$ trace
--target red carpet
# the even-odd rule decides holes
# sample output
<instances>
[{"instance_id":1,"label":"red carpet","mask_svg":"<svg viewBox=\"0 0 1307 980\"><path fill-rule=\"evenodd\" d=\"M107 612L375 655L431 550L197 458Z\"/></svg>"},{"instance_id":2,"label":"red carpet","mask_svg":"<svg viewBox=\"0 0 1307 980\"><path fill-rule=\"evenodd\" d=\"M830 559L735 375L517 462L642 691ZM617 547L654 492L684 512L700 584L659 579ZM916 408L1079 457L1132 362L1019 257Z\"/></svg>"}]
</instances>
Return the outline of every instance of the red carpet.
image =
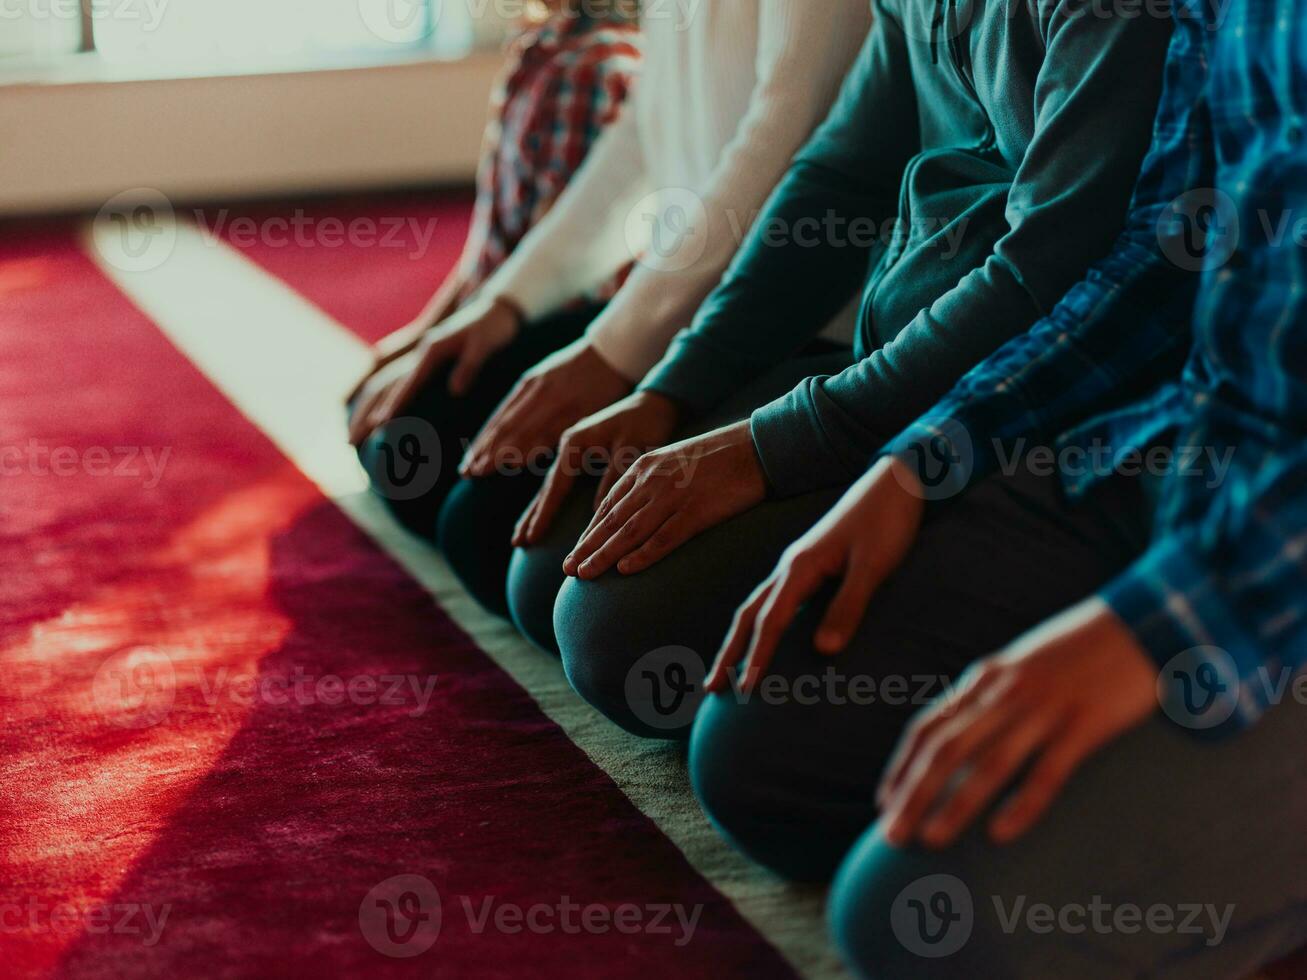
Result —
<instances>
[{"instance_id":1,"label":"red carpet","mask_svg":"<svg viewBox=\"0 0 1307 980\"><path fill-rule=\"evenodd\" d=\"M415 192L312 200L290 204L280 203L206 208L198 222L368 341L374 341L408 322L420 311L458 259L469 227L472 194L457 192L439 194Z\"/></svg>"},{"instance_id":2,"label":"red carpet","mask_svg":"<svg viewBox=\"0 0 1307 980\"><path fill-rule=\"evenodd\" d=\"M786 976L782 958L530 700L435 607L429 597L334 508L80 254L70 229L28 226L0 231L0 444L8 448L0 491L5 564L0 586L0 961L4 977L345 976ZM383 315L419 299L417 285L439 262L397 258L399 287L383 301L343 283L357 256L328 249L309 295L368 335L391 328ZM442 926L431 950L408 960L377 951L415 926L426 939L435 906L419 891L393 895L391 922L368 892L396 875L421 875L439 891ZM674 914L648 928L670 902L697 919L688 944ZM282 256L255 252L271 268Z\"/></svg>"},{"instance_id":3,"label":"red carpet","mask_svg":"<svg viewBox=\"0 0 1307 980\"><path fill-rule=\"evenodd\" d=\"M80 253L71 224L0 225L0 694L0 979L309 976L646 977L792 976L791 968L628 799L432 601L429 596L350 522ZM417 194L230 209L219 236L367 340L381 336L412 317L458 255L467 220L467 198ZM367 220L398 229L393 247L366 243ZM305 243L279 245L279 222L303 221ZM1266 972L1277 980L1307 978L1305 957ZM264 229L247 242L240 216Z\"/></svg>"}]
</instances>

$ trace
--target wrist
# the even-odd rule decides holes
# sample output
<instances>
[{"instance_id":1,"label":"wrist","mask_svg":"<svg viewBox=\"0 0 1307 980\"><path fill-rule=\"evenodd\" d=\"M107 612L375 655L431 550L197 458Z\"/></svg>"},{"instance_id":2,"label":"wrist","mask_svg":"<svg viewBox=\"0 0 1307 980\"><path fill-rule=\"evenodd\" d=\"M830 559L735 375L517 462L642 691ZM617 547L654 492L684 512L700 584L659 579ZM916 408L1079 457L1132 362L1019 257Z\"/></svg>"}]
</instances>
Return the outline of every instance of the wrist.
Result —
<instances>
[{"instance_id":1,"label":"wrist","mask_svg":"<svg viewBox=\"0 0 1307 980\"><path fill-rule=\"evenodd\" d=\"M681 423L682 407L676 400L659 392L643 389L631 396L640 410L654 416L664 423L669 432Z\"/></svg>"},{"instance_id":2,"label":"wrist","mask_svg":"<svg viewBox=\"0 0 1307 980\"><path fill-rule=\"evenodd\" d=\"M581 350L585 356L592 359L603 367L607 373L621 380L628 390L633 389L639 378L634 377L618 363L597 339L595 335L587 333L580 339Z\"/></svg>"},{"instance_id":3,"label":"wrist","mask_svg":"<svg viewBox=\"0 0 1307 980\"><path fill-rule=\"evenodd\" d=\"M750 420L747 418L726 428L725 434L729 444L737 449L744 470L749 474L748 482L757 497L764 500L772 495L772 488L767 476L759 451L754 439Z\"/></svg>"},{"instance_id":4,"label":"wrist","mask_svg":"<svg viewBox=\"0 0 1307 980\"><path fill-rule=\"evenodd\" d=\"M749 496L756 500L765 500L772 497L771 481L767 479L767 469L762 464L762 457L758 452L758 444L753 441L753 424L746 418L725 429L725 437L740 461L740 469L749 492Z\"/></svg>"},{"instance_id":5,"label":"wrist","mask_svg":"<svg viewBox=\"0 0 1307 980\"><path fill-rule=\"evenodd\" d=\"M899 457L892 455L881 456L866 476L868 480L876 480L891 476L900 489L918 500L923 501L927 500L927 492L916 469Z\"/></svg>"},{"instance_id":6,"label":"wrist","mask_svg":"<svg viewBox=\"0 0 1307 980\"><path fill-rule=\"evenodd\" d=\"M514 331L520 331L527 321L527 317L524 308L517 300L505 294L501 294L494 297L491 303L493 309L510 320Z\"/></svg>"}]
</instances>

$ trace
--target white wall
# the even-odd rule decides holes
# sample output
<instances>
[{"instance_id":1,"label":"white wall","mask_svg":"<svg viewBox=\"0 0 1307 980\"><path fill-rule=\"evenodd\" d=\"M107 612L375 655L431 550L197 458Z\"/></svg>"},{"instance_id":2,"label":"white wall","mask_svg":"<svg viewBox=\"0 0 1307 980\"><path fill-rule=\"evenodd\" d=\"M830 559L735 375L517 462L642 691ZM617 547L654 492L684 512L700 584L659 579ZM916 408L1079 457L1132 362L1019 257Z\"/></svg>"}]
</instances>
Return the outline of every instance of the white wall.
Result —
<instances>
[{"instance_id":1,"label":"white wall","mask_svg":"<svg viewBox=\"0 0 1307 980\"><path fill-rule=\"evenodd\" d=\"M490 89L502 59L495 52L449 61L422 61L377 67L225 77L0 85L0 214L94 208L123 190L152 187L178 200L361 189L425 182L470 180L474 172Z\"/></svg>"}]
</instances>

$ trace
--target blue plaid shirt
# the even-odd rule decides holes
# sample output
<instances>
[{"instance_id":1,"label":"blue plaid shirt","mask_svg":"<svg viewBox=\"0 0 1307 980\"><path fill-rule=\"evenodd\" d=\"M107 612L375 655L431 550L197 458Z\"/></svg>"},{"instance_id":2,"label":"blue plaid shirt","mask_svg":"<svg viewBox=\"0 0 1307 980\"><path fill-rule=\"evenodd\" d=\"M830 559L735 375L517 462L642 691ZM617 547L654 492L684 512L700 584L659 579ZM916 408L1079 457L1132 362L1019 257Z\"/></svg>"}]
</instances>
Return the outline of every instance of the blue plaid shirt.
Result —
<instances>
[{"instance_id":1,"label":"blue plaid shirt","mask_svg":"<svg viewBox=\"0 0 1307 980\"><path fill-rule=\"evenodd\" d=\"M1179 0L1159 116L1125 229L1113 250L1045 319L974 369L943 400L886 447L938 486L941 475L923 470L929 460L949 459L954 492L990 472L1019 440L1057 439L1058 448L1102 463L1062 472L1067 491L1074 498L1106 474L1136 465L1149 446L1171 446L1174 466L1152 486L1158 505L1153 540L1144 554L1102 590L1103 597L1160 664L1175 665L1227 699L1225 728L1249 724L1291 688L1284 682L1307 663L1307 203L1307 150L1303 130L1307 99L1307 5L1301 0L1231 0L1224 10L1213 0Z\"/></svg>"}]
</instances>

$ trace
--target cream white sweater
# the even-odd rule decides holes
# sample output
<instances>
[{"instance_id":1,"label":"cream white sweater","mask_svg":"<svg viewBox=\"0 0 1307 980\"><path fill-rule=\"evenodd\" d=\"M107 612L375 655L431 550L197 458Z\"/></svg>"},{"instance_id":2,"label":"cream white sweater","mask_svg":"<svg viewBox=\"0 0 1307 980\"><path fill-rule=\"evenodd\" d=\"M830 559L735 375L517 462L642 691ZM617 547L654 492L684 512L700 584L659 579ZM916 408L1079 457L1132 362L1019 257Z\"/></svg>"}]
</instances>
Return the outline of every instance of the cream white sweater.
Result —
<instances>
[{"instance_id":1,"label":"cream white sweater","mask_svg":"<svg viewBox=\"0 0 1307 980\"><path fill-rule=\"evenodd\" d=\"M871 24L869 0L646 0L643 17L645 62L630 105L599 141L554 207L483 287L482 295L506 297L519 305L531 320L548 314L603 282L634 257L641 259L626 284L591 326L588 335L600 355L630 380L637 381L659 360L674 334L686 325L725 272L745 233L795 154L827 112Z\"/></svg>"}]
</instances>

